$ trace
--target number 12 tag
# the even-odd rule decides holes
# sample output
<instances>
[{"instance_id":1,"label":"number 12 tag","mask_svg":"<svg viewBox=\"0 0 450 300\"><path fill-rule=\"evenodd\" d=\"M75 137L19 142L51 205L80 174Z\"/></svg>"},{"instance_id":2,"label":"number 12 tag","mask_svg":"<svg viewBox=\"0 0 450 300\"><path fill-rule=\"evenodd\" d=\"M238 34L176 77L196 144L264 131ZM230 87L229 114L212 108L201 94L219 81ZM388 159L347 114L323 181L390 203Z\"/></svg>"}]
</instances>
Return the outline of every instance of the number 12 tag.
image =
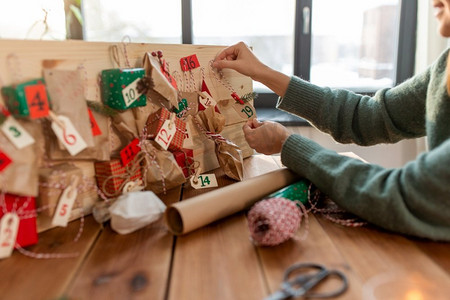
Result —
<instances>
[{"instance_id":1,"label":"number 12 tag","mask_svg":"<svg viewBox=\"0 0 450 300\"><path fill-rule=\"evenodd\" d=\"M217 187L218 185L217 180L215 174L210 173L212 174L204 174L197 176L192 176L190 182L191 182L191 186L195 189L199 189Z\"/></svg>"},{"instance_id":2,"label":"number 12 tag","mask_svg":"<svg viewBox=\"0 0 450 300\"><path fill-rule=\"evenodd\" d=\"M6 213L2 218L0 222L0 259L8 257L11 255L15 245L18 231L19 224L20 220L16 213Z\"/></svg>"},{"instance_id":3,"label":"number 12 tag","mask_svg":"<svg viewBox=\"0 0 450 300\"><path fill-rule=\"evenodd\" d=\"M73 156L77 154L86 148L87 144L75 128L69 118L62 116L55 116L62 124L59 124L53 121L51 127L55 133L59 140L69 152ZM65 125L61 127L60 125Z\"/></svg>"},{"instance_id":4,"label":"number 12 tag","mask_svg":"<svg viewBox=\"0 0 450 300\"><path fill-rule=\"evenodd\" d=\"M11 142L19 149L21 149L34 143L35 141L31 135L23 128L19 122L11 116L9 116L2 125L1 129Z\"/></svg>"},{"instance_id":5,"label":"number 12 tag","mask_svg":"<svg viewBox=\"0 0 450 300\"><path fill-rule=\"evenodd\" d=\"M175 122L174 122L170 120L165 120L155 139L156 142L165 150L167 150L170 144L173 139L176 132L176 127Z\"/></svg>"}]
</instances>

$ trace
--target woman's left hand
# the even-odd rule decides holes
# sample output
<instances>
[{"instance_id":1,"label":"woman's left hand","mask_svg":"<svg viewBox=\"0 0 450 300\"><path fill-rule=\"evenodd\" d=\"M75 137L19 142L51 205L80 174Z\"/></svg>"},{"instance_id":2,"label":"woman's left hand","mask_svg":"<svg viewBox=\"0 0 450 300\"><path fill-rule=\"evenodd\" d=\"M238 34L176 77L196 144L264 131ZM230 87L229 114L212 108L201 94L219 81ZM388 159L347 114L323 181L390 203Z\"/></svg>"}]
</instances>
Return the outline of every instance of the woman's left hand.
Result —
<instances>
[{"instance_id":1,"label":"woman's left hand","mask_svg":"<svg viewBox=\"0 0 450 300\"><path fill-rule=\"evenodd\" d=\"M265 154L269 155L270 154L280 153L284 142L289 136L291 134L286 127L278 123L270 121L260 122L256 119L253 119L248 121L243 127L244 135L248 144L259 153Z\"/></svg>"}]
</instances>

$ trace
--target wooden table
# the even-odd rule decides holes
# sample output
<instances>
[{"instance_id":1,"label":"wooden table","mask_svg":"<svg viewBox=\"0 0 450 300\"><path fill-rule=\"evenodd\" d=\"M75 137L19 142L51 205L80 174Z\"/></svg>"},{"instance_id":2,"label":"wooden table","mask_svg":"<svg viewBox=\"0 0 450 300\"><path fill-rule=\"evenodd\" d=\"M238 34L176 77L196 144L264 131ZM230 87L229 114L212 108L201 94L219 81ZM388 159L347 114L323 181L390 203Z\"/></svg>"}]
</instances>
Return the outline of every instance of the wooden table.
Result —
<instances>
[{"instance_id":1,"label":"wooden table","mask_svg":"<svg viewBox=\"0 0 450 300\"><path fill-rule=\"evenodd\" d=\"M450 244L426 241L401 236L372 227L350 228L337 225L320 217L309 215L309 234L305 241L292 240L275 247L256 247L250 242L245 213L241 212L186 235L175 237L167 231L162 220L128 235L119 235L112 231L109 225L102 227L95 222L91 216L87 217L81 239L77 242L72 241L79 229L79 221L73 221L67 228L50 230L41 234L39 243L27 250L41 253L62 252L80 252L76 258L39 260L27 257L15 250L11 258L0 261L0 299L262 299L279 288L284 270L295 262L316 262L343 271L349 279L349 290L338 299L364 299L378 283L377 293L384 286L379 284L389 277L398 280L384 284L385 291L401 291L406 280L415 284L400 299L429 299L420 295L421 290L434 292L433 299L450 299ZM256 155L244 161L245 177L249 178L280 168L279 157ZM162 197L166 204L181 200L186 201L191 197L208 190L181 188L171 190ZM216 171L220 186L233 183L220 172Z\"/></svg>"}]
</instances>

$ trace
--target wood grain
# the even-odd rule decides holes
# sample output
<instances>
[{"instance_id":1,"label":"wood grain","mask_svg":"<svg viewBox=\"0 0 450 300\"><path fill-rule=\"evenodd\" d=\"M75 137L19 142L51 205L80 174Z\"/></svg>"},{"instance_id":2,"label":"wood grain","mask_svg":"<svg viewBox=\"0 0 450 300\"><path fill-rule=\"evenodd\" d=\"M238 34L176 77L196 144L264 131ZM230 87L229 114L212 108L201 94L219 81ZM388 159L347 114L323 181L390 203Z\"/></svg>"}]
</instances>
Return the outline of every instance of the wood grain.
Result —
<instances>
[{"instance_id":1,"label":"wood grain","mask_svg":"<svg viewBox=\"0 0 450 300\"><path fill-rule=\"evenodd\" d=\"M169 273L172 254L173 238L164 225L162 218L160 220L130 234L122 235L112 231L108 224L105 228L79 272L77 277L68 289L66 294L69 298L80 299L128 299L132 298L153 299L164 299ZM166 195L159 195L166 205L180 200L181 186L168 191Z\"/></svg>"},{"instance_id":2,"label":"wood grain","mask_svg":"<svg viewBox=\"0 0 450 300\"><path fill-rule=\"evenodd\" d=\"M79 228L79 221L72 222L65 228L55 228L39 235L39 244L26 249L36 253L80 253L77 257L73 258L55 259L35 259L23 255L16 250L11 257L0 261L0 290L2 299L52 299L61 295L74 277L100 232L100 225L91 217L87 217L83 228L83 232L79 241L73 242L74 237L77 235Z\"/></svg>"}]
</instances>

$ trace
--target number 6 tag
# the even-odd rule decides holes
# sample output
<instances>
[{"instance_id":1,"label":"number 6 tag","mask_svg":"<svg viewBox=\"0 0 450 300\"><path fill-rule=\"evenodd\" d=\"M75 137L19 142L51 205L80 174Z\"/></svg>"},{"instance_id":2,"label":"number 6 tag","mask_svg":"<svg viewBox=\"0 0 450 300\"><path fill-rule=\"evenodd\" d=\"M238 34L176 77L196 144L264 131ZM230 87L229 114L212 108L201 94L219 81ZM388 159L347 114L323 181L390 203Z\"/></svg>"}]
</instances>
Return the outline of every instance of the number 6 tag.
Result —
<instances>
[{"instance_id":1,"label":"number 6 tag","mask_svg":"<svg viewBox=\"0 0 450 300\"><path fill-rule=\"evenodd\" d=\"M155 139L156 142L165 150L167 150L170 144L173 139L176 132L176 127L175 122L174 122L170 120L165 120Z\"/></svg>"},{"instance_id":2,"label":"number 6 tag","mask_svg":"<svg viewBox=\"0 0 450 300\"><path fill-rule=\"evenodd\" d=\"M3 258L9 257L11 254L15 245L18 231L19 224L20 220L16 213L6 213L2 218L0 222L0 259Z\"/></svg>"},{"instance_id":3,"label":"number 6 tag","mask_svg":"<svg viewBox=\"0 0 450 300\"><path fill-rule=\"evenodd\" d=\"M77 154L83 150L87 147L87 145L84 140L75 128L69 118L62 116L52 116L53 123L52 121L51 127L55 133L59 140L69 152L73 156Z\"/></svg>"},{"instance_id":4,"label":"number 6 tag","mask_svg":"<svg viewBox=\"0 0 450 300\"><path fill-rule=\"evenodd\" d=\"M217 187L218 185L217 180L215 176L215 174L203 174L196 176L192 176L190 181L191 185L194 189L199 189Z\"/></svg>"}]
</instances>

